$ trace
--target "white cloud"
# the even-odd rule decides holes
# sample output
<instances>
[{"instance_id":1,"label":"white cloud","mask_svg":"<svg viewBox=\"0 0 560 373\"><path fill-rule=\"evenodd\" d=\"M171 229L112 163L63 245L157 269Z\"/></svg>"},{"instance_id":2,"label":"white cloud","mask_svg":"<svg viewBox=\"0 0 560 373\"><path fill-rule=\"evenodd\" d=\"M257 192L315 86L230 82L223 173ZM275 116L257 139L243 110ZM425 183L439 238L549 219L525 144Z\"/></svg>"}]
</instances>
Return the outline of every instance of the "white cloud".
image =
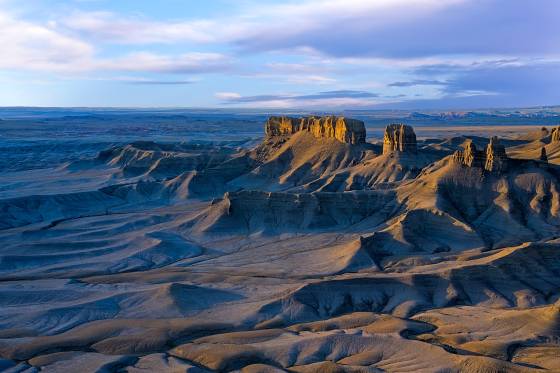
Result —
<instances>
[{"instance_id":1,"label":"white cloud","mask_svg":"<svg viewBox=\"0 0 560 373\"><path fill-rule=\"evenodd\" d=\"M331 84L336 82L336 79L324 76L318 75L296 75L288 77L287 81L290 83L301 84Z\"/></svg>"},{"instance_id":2,"label":"white cloud","mask_svg":"<svg viewBox=\"0 0 560 373\"><path fill-rule=\"evenodd\" d=\"M244 96L238 93L228 92L217 93L215 96L226 104L238 107L253 107L256 103L259 107L282 108L302 108L349 107L363 107L375 105L384 101L378 94L366 91L340 90L335 91L329 91L307 94L291 94L287 93L281 94L271 94L252 96Z\"/></svg>"},{"instance_id":3,"label":"white cloud","mask_svg":"<svg viewBox=\"0 0 560 373\"><path fill-rule=\"evenodd\" d=\"M0 12L0 68L11 69L31 68L35 70L51 70L60 71L68 68L69 61L79 65L92 59L94 54L94 47L89 44L78 39L67 36L48 27L16 19L5 13Z\"/></svg>"},{"instance_id":4,"label":"white cloud","mask_svg":"<svg viewBox=\"0 0 560 373\"><path fill-rule=\"evenodd\" d=\"M101 58L96 53L96 49L92 44L66 34L55 25L50 22L44 25L18 19L6 13L0 11L0 68L4 69L44 71L69 74L99 71L166 73L177 74L213 72L227 70L232 62L231 58L219 53L198 53L194 52L175 55L165 55L148 52L133 52L118 56L107 58Z\"/></svg>"},{"instance_id":5,"label":"white cloud","mask_svg":"<svg viewBox=\"0 0 560 373\"><path fill-rule=\"evenodd\" d=\"M140 18L128 18L120 16L110 12L101 12L75 12L71 17L65 18L60 21L61 26L80 32L87 36L112 42L136 44L159 43L173 43L179 41L191 41L202 43L215 41L215 37L211 31L215 26L214 22L210 20L201 20L189 22L162 22L152 21Z\"/></svg>"},{"instance_id":6,"label":"white cloud","mask_svg":"<svg viewBox=\"0 0 560 373\"><path fill-rule=\"evenodd\" d=\"M80 33L87 37L112 43L142 44L187 42L204 43L232 43L285 38L303 34L311 30L320 29L328 25L334 29L345 26L346 22L366 22L379 26L396 21L403 22L411 18L417 18L448 6L463 2L466 0L377 0L373 1L353 0L305 0L298 3L276 5L268 4L264 5L250 2L236 14L232 14L227 17L163 22L140 16L125 16L105 11L96 11L90 12L78 11L57 21L60 26ZM304 44L294 47L300 49L310 48Z\"/></svg>"},{"instance_id":7,"label":"white cloud","mask_svg":"<svg viewBox=\"0 0 560 373\"><path fill-rule=\"evenodd\" d=\"M367 107L371 107L383 102L384 101L371 99L345 98L315 99L306 99L287 98L283 99L277 99L263 100L258 102L258 107L277 108L319 108L323 109L328 108L348 108ZM234 106L239 107L254 107L256 103L235 103Z\"/></svg>"},{"instance_id":8,"label":"white cloud","mask_svg":"<svg viewBox=\"0 0 560 373\"><path fill-rule=\"evenodd\" d=\"M227 69L231 62L229 58L221 54L215 53L188 53L176 56L168 56L145 52L136 52L117 58L95 60L91 61L91 69L97 70L140 72L173 73L197 73L219 71Z\"/></svg>"},{"instance_id":9,"label":"white cloud","mask_svg":"<svg viewBox=\"0 0 560 373\"><path fill-rule=\"evenodd\" d=\"M221 100L229 101L230 100L234 100L238 99L242 97L239 93L233 92L217 92L215 95L215 97Z\"/></svg>"},{"instance_id":10,"label":"white cloud","mask_svg":"<svg viewBox=\"0 0 560 373\"><path fill-rule=\"evenodd\" d=\"M265 67L271 72L296 74L305 73L316 73L321 70L325 70L325 66L320 66L316 63L312 62L302 63L289 63L274 62L265 64Z\"/></svg>"}]
</instances>

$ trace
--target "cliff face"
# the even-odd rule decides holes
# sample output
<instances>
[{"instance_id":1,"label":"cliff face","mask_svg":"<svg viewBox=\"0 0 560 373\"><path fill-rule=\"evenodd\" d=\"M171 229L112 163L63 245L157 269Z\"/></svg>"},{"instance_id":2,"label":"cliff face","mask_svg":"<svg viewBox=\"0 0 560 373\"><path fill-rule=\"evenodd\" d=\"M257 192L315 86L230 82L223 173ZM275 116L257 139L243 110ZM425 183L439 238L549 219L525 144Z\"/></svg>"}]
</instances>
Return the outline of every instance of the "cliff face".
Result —
<instances>
[{"instance_id":1,"label":"cliff face","mask_svg":"<svg viewBox=\"0 0 560 373\"><path fill-rule=\"evenodd\" d=\"M551 131L551 141L554 142L560 142L560 126L556 127Z\"/></svg>"},{"instance_id":2,"label":"cliff face","mask_svg":"<svg viewBox=\"0 0 560 373\"><path fill-rule=\"evenodd\" d=\"M471 142L466 144L464 151L456 151L453 156L455 161L464 165L468 167L477 167L482 168L485 164L486 161L484 152L477 150L475 144Z\"/></svg>"},{"instance_id":3,"label":"cliff face","mask_svg":"<svg viewBox=\"0 0 560 373\"><path fill-rule=\"evenodd\" d=\"M456 151L453 156L453 159L457 162L469 167L476 167L483 168L487 171L492 172L501 172L506 170L508 162L508 159L506 154L504 145L500 144L498 138L494 136L490 139L490 143L486 146L486 152L477 150L475 145L471 142L466 145L465 150L461 151Z\"/></svg>"},{"instance_id":4,"label":"cliff face","mask_svg":"<svg viewBox=\"0 0 560 373\"><path fill-rule=\"evenodd\" d=\"M223 200L217 202L195 229L208 232L222 233L241 231L249 233L258 231L277 232L290 232L308 229L321 229L336 226L345 227L359 222L366 218L384 220L391 213L393 206L394 194L386 192L368 192L364 191L344 193L334 193L324 192L295 194L297 193L253 191L244 190L225 194Z\"/></svg>"},{"instance_id":5,"label":"cliff face","mask_svg":"<svg viewBox=\"0 0 560 373\"><path fill-rule=\"evenodd\" d=\"M351 144L356 144L365 143L366 135L365 127L362 121L341 117L334 116L294 118L284 116L278 117L272 116L267 121L265 125L265 132L268 137L281 136L288 136L299 131L307 131L317 138L333 138L341 142Z\"/></svg>"},{"instance_id":6,"label":"cliff face","mask_svg":"<svg viewBox=\"0 0 560 373\"><path fill-rule=\"evenodd\" d=\"M384 136L383 147L383 154L385 154L396 151L401 152L411 152L416 153L417 147L416 136L412 127L404 124L391 124L386 127Z\"/></svg>"},{"instance_id":7,"label":"cliff face","mask_svg":"<svg viewBox=\"0 0 560 373\"><path fill-rule=\"evenodd\" d=\"M490 142L487 146L486 153L486 157L485 170L492 172L501 172L506 170L507 166L507 156L505 150L505 146L499 143L499 139L495 136L490 139Z\"/></svg>"}]
</instances>

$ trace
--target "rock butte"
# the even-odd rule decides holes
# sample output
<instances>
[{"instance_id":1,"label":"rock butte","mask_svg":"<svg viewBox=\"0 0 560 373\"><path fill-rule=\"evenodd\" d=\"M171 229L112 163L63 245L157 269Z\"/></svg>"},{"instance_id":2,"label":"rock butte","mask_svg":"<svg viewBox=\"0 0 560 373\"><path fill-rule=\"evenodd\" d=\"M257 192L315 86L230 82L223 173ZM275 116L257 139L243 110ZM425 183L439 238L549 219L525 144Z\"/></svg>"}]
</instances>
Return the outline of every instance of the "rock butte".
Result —
<instances>
[{"instance_id":1,"label":"rock butte","mask_svg":"<svg viewBox=\"0 0 560 373\"><path fill-rule=\"evenodd\" d=\"M365 143L366 133L364 123L358 120L343 117L331 116L316 117L312 116L309 117L295 118L284 116L272 116L267 121L265 125L265 132L268 137L288 136L300 131L307 131L313 134L317 138L333 138L341 142L351 144L356 144Z\"/></svg>"},{"instance_id":2,"label":"rock butte","mask_svg":"<svg viewBox=\"0 0 560 373\"><path fill-rule=\"evenodd\" d=\"M402 152L410 152L415 153L417 150L417 145L416 136L412 127L404 124L391 124L386 127L383 142L383 154L391 153L395 151Z\"/></svg>"}]
</instances>

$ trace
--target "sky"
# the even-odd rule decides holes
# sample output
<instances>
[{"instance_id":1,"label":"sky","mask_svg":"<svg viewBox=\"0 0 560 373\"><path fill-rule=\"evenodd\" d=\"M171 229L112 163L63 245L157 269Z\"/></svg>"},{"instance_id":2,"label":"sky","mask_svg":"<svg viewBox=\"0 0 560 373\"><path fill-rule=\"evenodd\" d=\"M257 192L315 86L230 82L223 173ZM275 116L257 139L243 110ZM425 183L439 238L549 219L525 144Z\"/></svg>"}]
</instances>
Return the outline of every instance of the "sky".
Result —
<instances>
[{"instance_id":1,"label":"sky","mask_svg":"<svg viewBox=\"0 0 560 373\"><path fill-rule=\"evenodd\" d=\"M465 109L495 107L522 107L560 104L560 0L300 0L296 1L240 0L0 0L0 106L195 107L221 108L398 109Z\"/></svg>"}]
</instances>

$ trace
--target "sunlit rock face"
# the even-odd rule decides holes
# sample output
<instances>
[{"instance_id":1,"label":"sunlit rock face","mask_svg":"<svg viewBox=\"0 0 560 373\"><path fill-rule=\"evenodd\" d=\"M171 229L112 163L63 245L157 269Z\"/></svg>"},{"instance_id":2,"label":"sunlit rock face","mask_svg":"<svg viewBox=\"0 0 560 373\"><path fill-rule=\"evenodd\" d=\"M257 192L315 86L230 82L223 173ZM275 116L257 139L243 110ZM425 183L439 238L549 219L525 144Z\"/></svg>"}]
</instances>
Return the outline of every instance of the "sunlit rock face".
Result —
<instances>
[{"instance_id":1,"label":"sunlit rock face","mask_svg":"<svg viewBox=\"0 0 560 373\"><path fill-rule=\"evenodd\" d=\"M416 135L412 127L404 124L391 124L386 127L384 136L383 147L383 155L395 151L400 152L409 152L416 153L417 147Z\"/></svg>"},{"instance_id":2,"label":"sunlit rock face","mask_svg":"<svg viewBox=\"0 0 560 373\"><path fill-rule=\"evenodd\" d=\"M504 145L499 142L498 138L495 136L490 139L490 142L487 146L486 151L486 155L485 170L492 172L501 172L506 170L508 161Z\"/></svg>"},{"instance_id":3,"label":"sunlit rock face","mask_svg":"<svg viewBox=\"0 0 560 373\"><path fill-rule=\"evenodd\" d=\"M554 142L560 142L560 126L556 127L551 131L551 141Z\"/></svg>"},{"instance_id":4,"label":"sunlit rock face","mask_svg":"<svg viewBox=\"0 0 560 373\"><path fill-rule=\"evenodd\" d=\"M477 150L475 144L469 141L466 145L464 150L459 150L454 153L453 156L454 161L469 167L481 167L484 155L483 152Z\"/></svg>"},{"instance_id":5,"label":"sunlit rock face","mask_svg":"<svg viewBox=\"0 0 560 373\"><path fill-rule=\"evenodd\" d=\"M481 151L477 150L475 145L471 142L468 143L463 151L456 151L453 156L454 161L462 164L468 167L475 167L484 168L486 171L498 173L505 171L507 169L508 161L504 145L500 143L498 138L495 136L491 138L489 143L486 148L486 151Z\"/></svg>"},{"instance_id":6,"label":"sunlit rock face","mask_svg":"<svg viewBox=\"0 0 560 373\"><path fill-rule=\"evenodd\" d=\"M333 116L329 116L317 117L313 116L300 118L296 118L284 116L272 116L267 121L265 125L265 132L268 137L283 136L288 136L300 131L306 131L311 133L317 138L333 138L341 142L351 144L356 144L365 143L366 135L365 126L363 122L358 120L343 117Z\"/></svg>"}]
</instances>

